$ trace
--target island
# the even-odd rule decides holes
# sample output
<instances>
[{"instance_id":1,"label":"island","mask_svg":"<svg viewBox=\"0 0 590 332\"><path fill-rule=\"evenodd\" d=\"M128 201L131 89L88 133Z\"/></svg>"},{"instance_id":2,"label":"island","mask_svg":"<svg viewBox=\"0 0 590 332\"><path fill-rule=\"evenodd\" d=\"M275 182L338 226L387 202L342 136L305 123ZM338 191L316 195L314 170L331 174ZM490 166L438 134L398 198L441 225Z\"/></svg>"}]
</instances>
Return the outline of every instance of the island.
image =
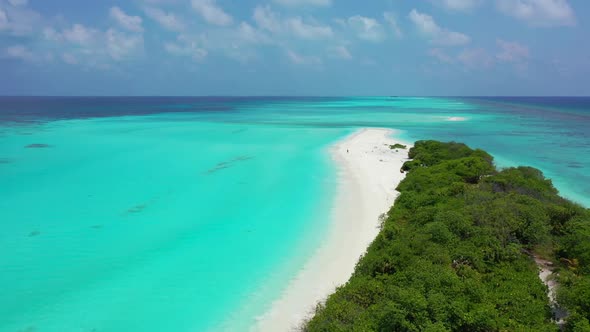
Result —
<instances>
[{"instance_id":1,"label":"island","mask_svg":"<svg viewBox=\"0 0 590 332\"><path fill-rule=\"evenodd\" d=\"M590 331L590 210L559 196L558 192L541 171L530 167L496 168L491 155L479 149L472 149L460 142L417 141L409 151L408 159L401 168L406 175L396 188L400 193L392 207L382 219L378 235L358 262L350 279L324 301L320 301L311 317L299 327L304 331L557 331Z\"/></svg>"}]
</instances>

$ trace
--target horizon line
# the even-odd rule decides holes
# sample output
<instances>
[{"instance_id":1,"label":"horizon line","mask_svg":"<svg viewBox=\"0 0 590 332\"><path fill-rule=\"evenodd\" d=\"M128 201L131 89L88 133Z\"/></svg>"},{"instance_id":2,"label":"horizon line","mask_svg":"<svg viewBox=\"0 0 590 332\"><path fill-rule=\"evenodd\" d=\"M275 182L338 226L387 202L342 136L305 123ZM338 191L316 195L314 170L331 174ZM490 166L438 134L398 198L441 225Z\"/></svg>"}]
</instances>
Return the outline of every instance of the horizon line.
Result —
<instances>
[{"instance_id":1,"label":"horizon line","mask_svg":"<svg viewBox=\"0 0 590 332\"><path fill-rule=\"evenodd\" d=\"M32 98L373 98L377 97L400 98L589 98L590 95L259 95L255 94L251 95L213 95L215 94L207 95L28 95L24 94L20 95L4 95L0 94L0 98L21 98L25 97Z\"/></svg>"}]
</instances>

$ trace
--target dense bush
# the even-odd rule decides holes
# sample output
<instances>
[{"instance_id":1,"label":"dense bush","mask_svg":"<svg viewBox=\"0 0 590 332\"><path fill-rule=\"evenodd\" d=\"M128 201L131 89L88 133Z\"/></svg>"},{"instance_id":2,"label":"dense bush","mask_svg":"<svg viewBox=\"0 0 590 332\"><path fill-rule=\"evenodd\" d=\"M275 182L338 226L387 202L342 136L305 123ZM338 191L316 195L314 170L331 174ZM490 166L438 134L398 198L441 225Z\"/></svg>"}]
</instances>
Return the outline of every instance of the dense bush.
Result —
<instances>
[{"instance_id":1,"label":"dense bush","mask_svg":"<svg viewBox=\"0 0 590 332\"><path fill-rule=\"evenodd\" d=\"M394 149L406 149L407 147L408 146L398 143L388 146L393 150Z\"/></svg>"},{"instance_id":2,"label":"dense bush","mask_svg":"<svg viewBox=\"0 0 590 332\"><path fill-rule=\"evenodd\" d=\"M590 222L588 210L559 197L554 187L538 170L526 167L510 168L497 172L492 157L482 150L473 150L463 144L419 140L409 152L411 159L402 169L410 172L397 188L401 193L390 211L378 236L358 263L354 274L348 282L317 307L315 315L304 327L303 331L556 331L544 286L538 277L538 269L529 254L535 252L555 260L560 270L559 301L570 313L566 329L573 331L587 331L590 326Z\"/></svg>"}]
</instances>

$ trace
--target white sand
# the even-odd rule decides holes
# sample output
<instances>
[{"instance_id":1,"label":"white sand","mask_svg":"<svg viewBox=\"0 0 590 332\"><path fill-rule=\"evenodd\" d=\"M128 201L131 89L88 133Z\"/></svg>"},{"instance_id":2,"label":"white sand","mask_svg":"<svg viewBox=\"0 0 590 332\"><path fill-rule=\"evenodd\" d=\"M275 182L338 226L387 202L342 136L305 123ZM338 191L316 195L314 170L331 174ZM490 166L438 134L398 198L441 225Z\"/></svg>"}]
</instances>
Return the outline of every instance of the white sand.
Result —
<instances>
[{"instance_id":1,"label":"white sand","mask_svg":"<svg viewBox=\"0 0 590 332\"><path fill-rule=\"evenodd\" d=\"M555 278L553 269L553 263L547 260L545 260L535 255L534 254L533 258L539 269L539 277L542 281L548 288L548 297L554 318L554 319L559 326L565 325L565 318L567 317L567 313L564 309L560 308L556 298L556 288L559 286Z\"/></svg>"},{"instance_id":2,"label":"white sand","mask_svg":"<svg viewBox=\"0 0 590 332\"><path fill-rule=\"evenodd\" d=\"M453 116L455 117L449 117L445 119L448 121L456 122L459 121L465 121L468 119L464 117Z\"/></svg>"},{"instance_id":3,"label":"white sand","mask_svg":"<svg viewBox=\"0 0 590 332\"><path fill-rule=\"evenodd\" d=\"M330 151L339 170L338 188L334 203L329 233L325 242L290 283L280 299L273 304L271 310L260 318L255 330L278 332L295 330L303 320L311 315L317 303L326 299L329 294L333 293L337 286L343 285L350 277L358 260L379 232L379 216L388 211L399 193L395 189L400 181L406 176L399 171L406 158L411 145L394 138L395 131L388 129L362 129L336 144ZM408 149L391 150L388 145L397 143L407 145Z\"/></svg>"},{"instance_id":4,"label":"white sand","mask_svg":"<svg viewBox=\"0 0 590 332\"><path fill-rule=\"evenodd\" d=\"M539 274L538 272L539 277L548 288L548 297L551 305L555 304L556 300L555 290L556 286L556 281L550 277L553 275L553 266L552 262L543 259L535 256L533 258L539 269Z\"/></svg>"}]
</instances>

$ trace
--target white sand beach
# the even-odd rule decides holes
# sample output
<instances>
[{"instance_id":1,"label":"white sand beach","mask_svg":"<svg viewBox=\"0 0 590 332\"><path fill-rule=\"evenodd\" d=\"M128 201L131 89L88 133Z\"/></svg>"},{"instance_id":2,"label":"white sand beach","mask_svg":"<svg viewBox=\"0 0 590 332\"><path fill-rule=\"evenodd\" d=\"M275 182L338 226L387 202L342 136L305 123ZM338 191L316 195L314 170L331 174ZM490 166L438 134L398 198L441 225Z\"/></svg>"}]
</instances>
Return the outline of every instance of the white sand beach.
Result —
<instances>
[{"instance_id":1,"label":"white sand beach","mask_svg":"<svg viewBox=\"0 0 590 332\"><path fill-rule=\"evenodd\" d=\"M334 200L330 229L325 242L306 264L296 277L292 280L280 299L273 303L271 310L260 318L255 330L276 332L296 330L303 320L311 315L317 303L324 300L339 286L344 284L350 277L358 260L379 232L379 216L388 211L399 193L395 189L405 175L399 171L406 159L410 144L395 138L396 131L388 129L361 129L334 145L330 152L339 170L337 194ZM389 146L396 143L407 145L407 149L392 150Z\"/></svg>"}]
</instances>

